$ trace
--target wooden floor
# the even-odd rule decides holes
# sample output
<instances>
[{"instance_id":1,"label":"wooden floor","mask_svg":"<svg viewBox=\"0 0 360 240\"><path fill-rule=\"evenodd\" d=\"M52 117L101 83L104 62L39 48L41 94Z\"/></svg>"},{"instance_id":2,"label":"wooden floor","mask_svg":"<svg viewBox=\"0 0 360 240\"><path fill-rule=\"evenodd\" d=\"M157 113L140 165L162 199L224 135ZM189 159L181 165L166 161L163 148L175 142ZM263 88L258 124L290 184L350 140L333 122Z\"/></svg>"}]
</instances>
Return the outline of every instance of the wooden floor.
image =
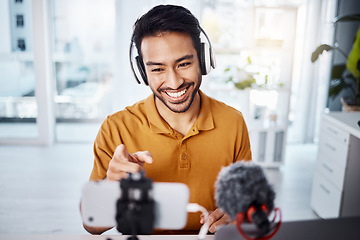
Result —
<instances>
[{"instance_id":1,"label":"wooden floor","mask_svg":"<svg viewBox=\"0 0 360 240\"><path fill-rule=\"evenodd\" d=\"M82 226L79 210L79 202L82 185L87 182L92 166L92 144L72 144L56 144L50 147L28 146L0 146L0 234L81 234L86 233ZM266 174L276 193L276 205L282 209L283 220L294 220L313 219L317 217L310 208L311 186L317 149L317 145L288 145L286 152L285 164L278 169L266 169Z\"/></svg>"}]
</instances>

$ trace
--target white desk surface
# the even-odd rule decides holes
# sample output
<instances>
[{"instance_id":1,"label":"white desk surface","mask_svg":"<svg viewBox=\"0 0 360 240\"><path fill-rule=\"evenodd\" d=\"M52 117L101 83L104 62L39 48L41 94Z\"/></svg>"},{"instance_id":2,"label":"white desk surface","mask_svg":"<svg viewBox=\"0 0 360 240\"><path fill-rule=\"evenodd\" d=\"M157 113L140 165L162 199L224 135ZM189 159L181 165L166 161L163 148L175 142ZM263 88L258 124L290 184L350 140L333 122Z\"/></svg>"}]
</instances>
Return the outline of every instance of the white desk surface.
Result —
<instances>
[{"instance_id":1,"label":"white desk surface","mask_svg":"<svg viewBox=\"0 0 360 240\"><path fill-rule=\"evenodd\" d=\"M31 235L32 234L16 235L8 235L0 234L0 239L3 240L60 240L126 240L130 236L114 235L64 235L60 234L52 235L41 235L37 234ZM137 237L140 240L198 240L197 235L142 235ZM205 240L215 240L215 235L207 235Z\"/></svg>"},{"instance_id":2,"label":"white desk surface","mask_svg":"<svg viewBox=\"0 0 360 240\"><path fill-rule=\"evenodd\" d=\"M358 124L358 121L360 121L360 112L331 112L323 115L324 119L325 119L331 122L337 126L348 132L350 134L360 139L360 128Z\"/></svg>"}]
</instances>

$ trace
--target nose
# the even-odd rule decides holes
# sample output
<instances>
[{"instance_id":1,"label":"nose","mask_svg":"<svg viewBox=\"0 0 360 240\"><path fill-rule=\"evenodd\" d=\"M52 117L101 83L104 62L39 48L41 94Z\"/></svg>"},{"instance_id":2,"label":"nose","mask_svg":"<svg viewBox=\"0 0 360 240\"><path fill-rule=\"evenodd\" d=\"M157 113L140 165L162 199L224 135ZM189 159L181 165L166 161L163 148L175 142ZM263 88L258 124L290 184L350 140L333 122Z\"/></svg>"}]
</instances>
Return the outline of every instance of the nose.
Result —
<instances>
[{"instance_id":1,"label":"nose","mask_svg":"<svg viewBox=\"0 0 360 240\"><path fill-rule=\"evenodd\" d=\"M182 77L180 76L176 70L172 69L171 68L168 72L167 77L167 84L166 82L167 87L171 88L172 89L177 89L182 85L184 81Z\"/></svg>"}]
</instances>

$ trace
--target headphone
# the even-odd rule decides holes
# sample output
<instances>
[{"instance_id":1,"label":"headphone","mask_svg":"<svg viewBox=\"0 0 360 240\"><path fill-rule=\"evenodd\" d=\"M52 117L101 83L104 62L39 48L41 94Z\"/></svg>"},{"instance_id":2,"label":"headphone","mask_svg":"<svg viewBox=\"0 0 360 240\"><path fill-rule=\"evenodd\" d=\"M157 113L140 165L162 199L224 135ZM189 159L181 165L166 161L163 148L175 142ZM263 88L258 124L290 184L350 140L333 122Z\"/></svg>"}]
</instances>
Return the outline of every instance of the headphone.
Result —
<instances>
[{"instance_id":1,"label":"headphone","mask_svg":"<svg viewBox=\"0 0 360 240\"><path fill-rule=\"evenodd\" d=\"M198 57L201 71L202 75L207 75L211 70L211 68L215 69L216 65L215 56L212 48L211 43L209 38L203 29L199 26L198 26L200 30L206 38L207 42L201 42L200 47L200 52ZM141 58L137 53L133 54L136 48L134 40L134 36L132 36L130 45L129 54L130 63L132 71L136 80L140 84L142 83L148 86L148 82L143 62Z\"/></svg>"}]
</instances>

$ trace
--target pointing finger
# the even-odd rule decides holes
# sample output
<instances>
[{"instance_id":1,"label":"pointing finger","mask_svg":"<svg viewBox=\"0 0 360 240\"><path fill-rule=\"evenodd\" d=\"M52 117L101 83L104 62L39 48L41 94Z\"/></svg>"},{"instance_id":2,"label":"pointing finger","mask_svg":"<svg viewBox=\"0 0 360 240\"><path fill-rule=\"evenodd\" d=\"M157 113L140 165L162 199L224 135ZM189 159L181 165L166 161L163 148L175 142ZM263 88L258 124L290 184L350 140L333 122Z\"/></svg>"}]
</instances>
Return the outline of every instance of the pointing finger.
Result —
<instances>
[{"instance_id":1,"label":"pointing finger","mask_svg":"<svg viewBox=\"0 0 360 240\"><path fill-rule=\"evenodd\" d=\"M148 151L141 151L137 152L131 155L134 157L135 157L139 164L150 163L150 165L153 161L152 154Z\"/></svg>"}]
</instances>

